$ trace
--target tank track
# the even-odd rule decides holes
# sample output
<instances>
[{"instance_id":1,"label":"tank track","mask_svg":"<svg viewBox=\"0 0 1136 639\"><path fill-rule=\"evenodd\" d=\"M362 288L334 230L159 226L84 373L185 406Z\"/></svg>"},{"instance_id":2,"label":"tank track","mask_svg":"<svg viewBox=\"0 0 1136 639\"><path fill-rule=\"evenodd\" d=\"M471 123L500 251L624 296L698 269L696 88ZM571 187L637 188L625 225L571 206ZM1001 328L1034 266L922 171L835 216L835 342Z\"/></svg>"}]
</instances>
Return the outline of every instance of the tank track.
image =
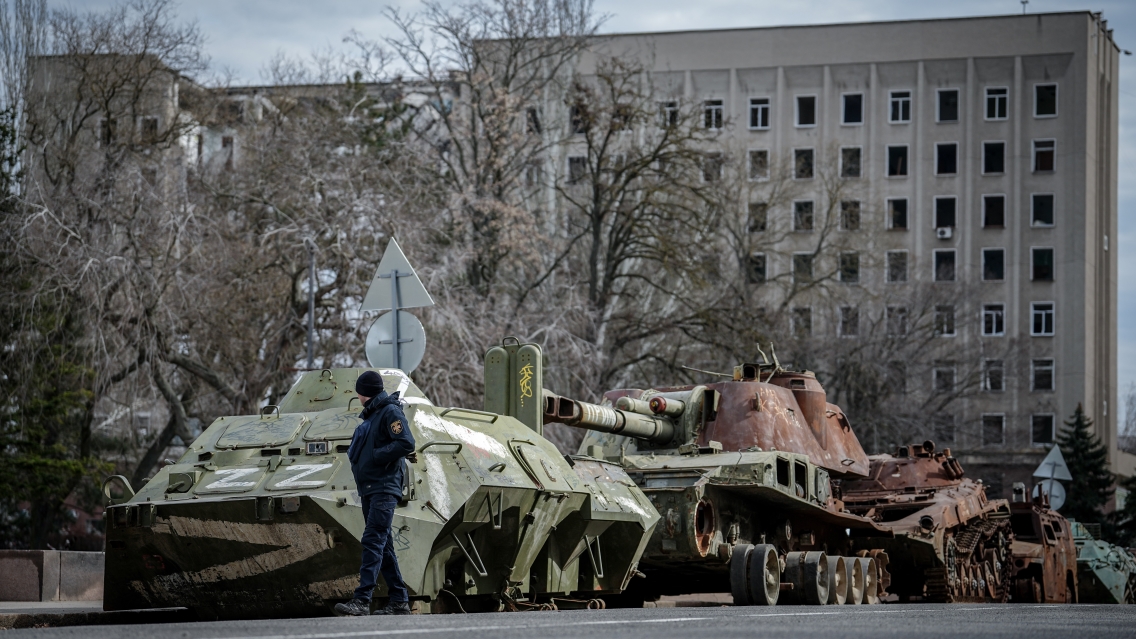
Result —
<instances>
[{"instance_id":1,"label":"tank track","mask_svg":"<svg viewBox=\"0 0 1136 639\"><path fill-rule=\"evenodd\" d=\"M980 519L956 529L944 539L943 564L924 570L924 601L937 603L986 602L1004 603L1009 600L1010 569L1010 536L1009 519Z\"/></svg>"}]
</instances>

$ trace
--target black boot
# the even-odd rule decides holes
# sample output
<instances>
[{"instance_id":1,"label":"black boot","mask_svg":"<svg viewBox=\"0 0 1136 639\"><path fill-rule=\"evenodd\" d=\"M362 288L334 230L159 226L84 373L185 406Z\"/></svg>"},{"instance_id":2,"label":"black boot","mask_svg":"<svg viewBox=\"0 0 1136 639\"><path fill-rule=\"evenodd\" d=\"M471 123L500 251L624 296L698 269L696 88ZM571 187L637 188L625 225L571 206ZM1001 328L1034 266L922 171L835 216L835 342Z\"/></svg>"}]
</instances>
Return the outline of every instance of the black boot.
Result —
<instances>
[{"instance_id":1,"label":"black boot","mask_svg":"<svg viewBox=\"0 0 1136 639\"><path fill-rule=\"evenodd\" d=\"M410 607L408 602L400 602L390 601L386 606L373 612L372 615L408 615L412 614Z\"/></svg>"},{"instance_id":2,"label":"black boot","mask_svg":"<svg viewBox=\"0 0 1136 639\"><path fill-rule=\"evenodd\" d=\"M370 610L370 603L366 601L357 598L345 603L339 603L334 606L334 611L337 616L367 616Z\"/></svg>"}]
</instances>

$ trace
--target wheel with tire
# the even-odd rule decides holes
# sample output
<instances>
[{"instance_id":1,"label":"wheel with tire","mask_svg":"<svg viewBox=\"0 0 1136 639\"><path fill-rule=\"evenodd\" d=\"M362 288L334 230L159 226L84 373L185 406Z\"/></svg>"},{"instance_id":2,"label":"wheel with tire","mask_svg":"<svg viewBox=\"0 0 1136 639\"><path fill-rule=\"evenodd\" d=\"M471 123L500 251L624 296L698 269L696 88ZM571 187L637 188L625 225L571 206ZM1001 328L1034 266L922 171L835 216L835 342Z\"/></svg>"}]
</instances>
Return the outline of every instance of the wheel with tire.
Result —
<instances>
[{"instance_id":1,"label":"wheel with tire","mask_svg":"<svg viewBox=\"0 0 1136 639\"><path fill-rule=\"evenodd\" d=\"M751 605L762 605L769 606L776 605L780 592L780 582L781 578L779 557L776 547L770 544L761 544L753 547L749 555L748 565L748 589Z\"/></svg>"},{"instance_id":2,"label":"wheel with tire","mask_svg":"<svg viewBox=\"0 0 1136 639\"><path fill-rule=\"evenodd\" d=\"M730 560L730 576L731 590L735 607L752 605L748 585L748 565L751 553L754 548L752 544L736 544L732 550Z\"/></svg>"}]
</instances>

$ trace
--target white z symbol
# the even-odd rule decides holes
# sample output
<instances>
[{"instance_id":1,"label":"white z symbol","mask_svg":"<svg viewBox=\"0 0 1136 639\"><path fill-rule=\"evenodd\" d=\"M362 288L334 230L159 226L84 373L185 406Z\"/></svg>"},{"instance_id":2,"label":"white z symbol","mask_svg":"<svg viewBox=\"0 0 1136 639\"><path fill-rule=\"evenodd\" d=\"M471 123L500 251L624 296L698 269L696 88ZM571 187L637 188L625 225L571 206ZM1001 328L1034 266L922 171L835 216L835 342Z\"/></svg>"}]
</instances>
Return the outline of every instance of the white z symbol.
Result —
<instances>
[{"instance_id":1,"label":"white z symbol","mask_svg":"<svg viewBox=\"0 0 1136 639\"><path fill-rule=\"evenodd\" d=\"M325 484L327 480L316 480L298 481L304 477L313 474L325 469L330 468L333 464L327 463L325 464L305 464L289 466L282 468L292 472L299 471L295 476L283 480L276 483L274 488L309 487L316 487Z\"/></svg>"},{"instance_id":2,"label":"white z symbol","mask_svg":"<svg viewBox=\"0 0 1136 639\"><path fill-rule=\"evenodd\" d=\"M215 474L219 479L204 487L205 490L214 489L237 488L246 488L254 486L257 482L238 482L233 480L258 472L260 468L238 468L234 469L224 469L215 471Z\"/></svg>"}]
</instances>

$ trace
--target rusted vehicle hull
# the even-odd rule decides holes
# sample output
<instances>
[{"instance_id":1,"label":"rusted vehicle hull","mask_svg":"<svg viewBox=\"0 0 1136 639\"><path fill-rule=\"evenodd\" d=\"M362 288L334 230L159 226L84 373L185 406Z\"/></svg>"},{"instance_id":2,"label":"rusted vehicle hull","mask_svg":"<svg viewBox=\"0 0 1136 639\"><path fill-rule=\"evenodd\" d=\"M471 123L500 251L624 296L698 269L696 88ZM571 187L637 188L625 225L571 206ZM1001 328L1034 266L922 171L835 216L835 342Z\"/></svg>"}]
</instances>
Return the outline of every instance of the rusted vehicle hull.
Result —
<instances>
[{"instance_id":1,"label":"rusted vehicle hull","mask_svg":"<svg viewBox=\"0 0 1136 639\"><path fill-rule=\"evenodd\" d=\"M1077 552L1068 520L1048 507L1044 497L1040 497L1033 502L1018 501L1011 504L1011 521L1015 538L1012 545L1012 588L1011 601L1018 603L1078 603ZM1024 490L1016 491L1024 495Z\"/></svg>"}]
</instances>

